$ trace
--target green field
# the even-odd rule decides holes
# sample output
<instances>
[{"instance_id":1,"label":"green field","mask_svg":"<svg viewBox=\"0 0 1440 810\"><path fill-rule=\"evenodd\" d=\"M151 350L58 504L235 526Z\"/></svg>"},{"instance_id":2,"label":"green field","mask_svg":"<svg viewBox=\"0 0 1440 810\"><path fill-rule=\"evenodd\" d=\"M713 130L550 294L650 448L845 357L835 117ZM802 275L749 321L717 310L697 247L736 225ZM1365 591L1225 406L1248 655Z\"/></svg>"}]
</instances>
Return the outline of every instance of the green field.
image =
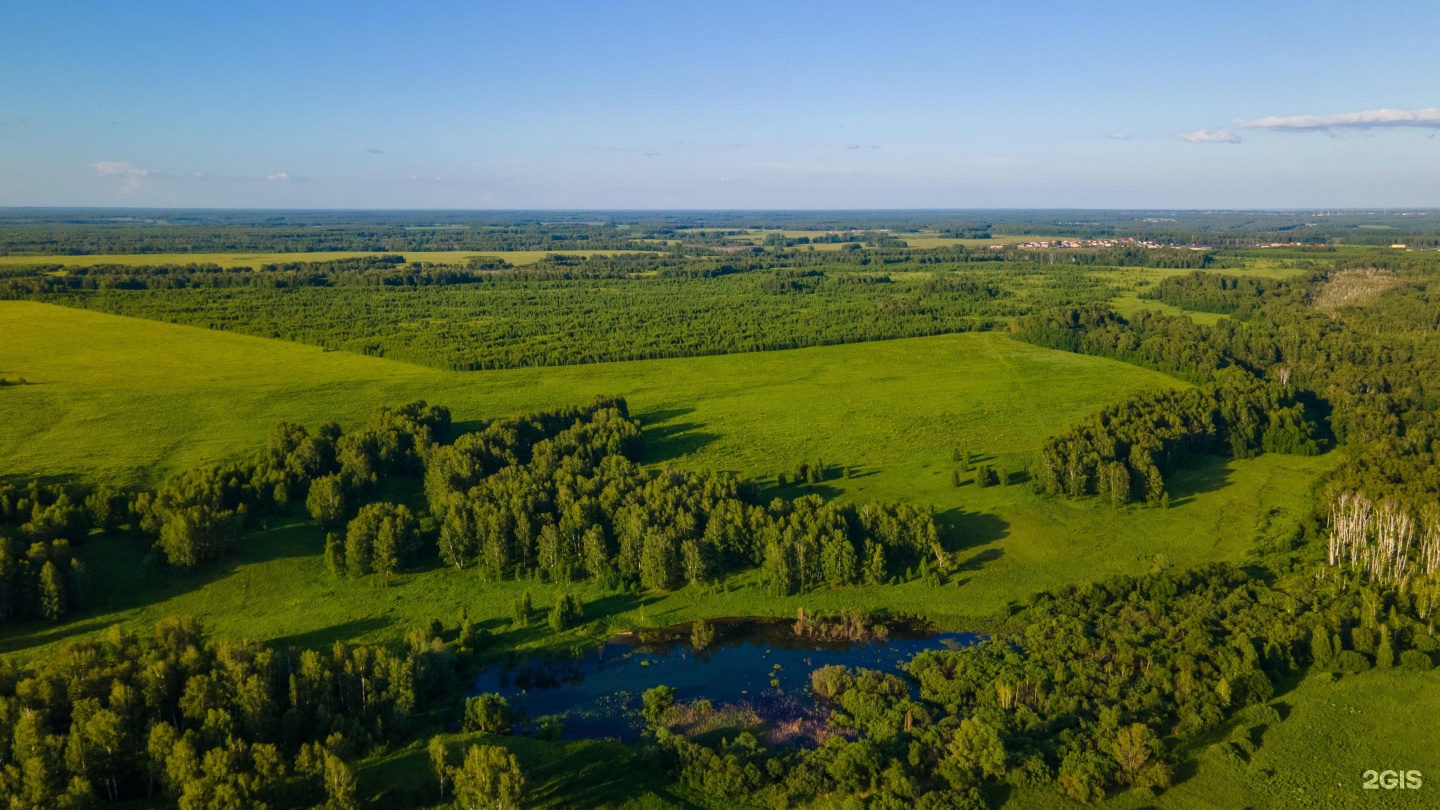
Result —
<instances>
[{"instance_id":1,"label":"green field","mask_svg":"<svg viewBox=\"0 0 1440 810\"><path fill-rule=\"evenodd\" d=\"M926 614L954 624L989 614L1008 601L1057 584L1146 569L1158 553L1179 565L1241 556L1257 532L1257 517L1272 508L1280 521L1297 518L1311 478L1335 460L1268 455L1248 462L1213 463L1177 476L1170 510L1123 509L1039 497L1024 487L952 486L953 447L997 457L1016 471L1043 437L1131 391L1180 384L1162 375L1120 363L1042 349L995 334L966 334L768 353L496 372L454 373L292 344L27 302L0 303L0 340L6 347L1 375L35 383L0 389L0 417L8 426L0 446L12 473L151 484L168 472L242 455L260 446L271 423L285 419L313 426L330 417L354 426L374 407L419 398L449 405L461 422L587 400L598 393L622 394L646 426L650 462L723 469L764 480L816 456L854 472L808 489L858 499L906 499L933 505L961 547L962 569L939 594L919 583L776 598L733 580L723 592L689 588L639 604L610 598L614 624L667 623L705 615L787 615L800 605L818 609L866 606ZM85 553L114 559L94 566L114 581L100 583L100 607L86 620L57 628L19 627L5 633L4 647L14 650L120 621L143 625L168 614L189 613L205 617L220 634L316 641L393 638L413 623L469 609L473 617L498 618L524 583L487 584L439 567L409 573L380 594L366 584L335 580L323 569L318 532L296 518L258 532L230 561L189 578L177 578L151 559L136 570L128 541L95 544Z\"/></svg>"},{"instance_id":2,"label":"green field","mask_svg":"<svg viewBox=\"0 0 1440 810\"><path fill-rule=\"evenodd\" d=\"M240 252L64 255L0 255L0 267L43 265L85 266L105 264L131 265L212 264L227 268L298 262L320 262L374 255L403 255L407 262L422 262L442 264L462 263L476 257L498 257L514 265L533 264L556 252L572 255L608 255L631 252L620 250L584 250L532 251L390 251L379 253L358 251L284 252Z\"/></svg>"}]
</instances>

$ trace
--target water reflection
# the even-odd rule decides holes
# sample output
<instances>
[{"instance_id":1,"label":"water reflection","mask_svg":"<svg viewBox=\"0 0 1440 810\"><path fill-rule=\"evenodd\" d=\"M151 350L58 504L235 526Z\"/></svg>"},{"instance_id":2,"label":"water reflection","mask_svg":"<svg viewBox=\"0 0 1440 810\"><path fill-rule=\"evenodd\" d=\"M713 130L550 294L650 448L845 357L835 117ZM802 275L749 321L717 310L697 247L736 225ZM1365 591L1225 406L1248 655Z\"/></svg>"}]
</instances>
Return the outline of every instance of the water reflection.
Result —
<instances>
[{"instance_id":1,"label":"water reflection","mask_svg":"<svg viewBox=\"0 0 1440 810\"><path fill-rule=\"evenodd\" d=\"M661 684L676 688L678 702L706 699L733 718L748 718L775 728L823 724L824 716L809 692L810 673L828 664L892 671L923 650L968 647L984 637L968 633L928 633L905 627L893 628L884 640L826 641L797 637L790 623L755 620L717 620L715 642L702 653L689 648L689 625L660 631L646 638L630 635L616 637L586 656L561 660L528 660L511 667L493 666L479 674L471 693L496 692L506 696L532 729L548 719L560 720L565 738L614 738L629 742L639 739L644 724L638 715L642 692Z\"/></svg>"}]
</instances>

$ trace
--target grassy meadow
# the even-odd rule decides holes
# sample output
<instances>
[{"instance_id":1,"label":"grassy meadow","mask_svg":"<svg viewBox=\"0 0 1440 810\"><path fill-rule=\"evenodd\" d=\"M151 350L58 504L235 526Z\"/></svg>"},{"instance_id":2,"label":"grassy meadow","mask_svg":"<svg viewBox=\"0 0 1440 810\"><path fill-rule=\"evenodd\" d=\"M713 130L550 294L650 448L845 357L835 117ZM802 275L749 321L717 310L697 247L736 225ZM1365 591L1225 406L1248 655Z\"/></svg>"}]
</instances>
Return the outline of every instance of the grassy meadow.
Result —
<instances>
[{"instance_id":1,"label":"grassy meadow","mask_svg":"<svg viewBox=\"0 0 1440 810\"><path fill-rule=\"evenodd\" d=\"M10 473L150 485L169 472L244 455L261 445L271 424L282 419L313 426L329 418L353 427L375 407L420 398L450 406L461 426L483 418L584 401L602 392L624 395L646 427L649 462L729 470L773 484L775 474L817 457L852 475L776 492L932 503L961 553L962 566L938 592L919 583L771 598L740 575L714 588L692 588L645 599L590 590L591 616L604 622L579 634L720 615L790 615L800 606L824 611L866 605L962 625L1035 591L1069 582L1149 569L1156 554L1178 565L1241 557L1258 533L1280 531L1299 516L1313 477L1334 463L1333 456L1306 458L1271 455L1243 462L1213 461L1175 477L1170 510L1110 507L1038 497L1023 486L954 486L952 452L959 447L1018 471L1042 438L1130 392L1182 383L1123 363L1041 349L991 332L754 354L489 372L454 373L295 344L28 302L0 302L1 376L33 383L0 389L0 450ZM492 630L504 630L511 600L527 587L546 608L552 587L524 582L492 584L429 563L383 586L331 577L321 561L322 536L299 515L271 520L226 561L179 578L128 539L106 540L84 548L97 578L97 606L75 623L15 627L0 635L0 650L21 650L120 622L142 627L165 615L194 613L220 633L325 645L336 639L374 640L397 637L414 624L438 617L451 624L462 607ZM568 643L538 630L509 637L518 645ZM391 496L419 501L419 489L411 484Z\"/></svg>"},{"instance_id":2,"label":"grassy meadow","mask_svg":"<svg viewBox=\"0 0 1440 810\"><path fill-rule=\"evenodd\" d=\"M1178 767L1179 782L1158 797L1140 791L1120 794L1096 806L1110 810L1142 810L1159 807L1181 810L1228 810L1232 808L1330 810L1357 808L1431 808L1436 806L1434 780L1440 773L1440 733L1427 719L1440 712L1440 675L1396 670L1376 670L1341 678L1318 672L1282 688L1272 702L1282 722L1266 722L1255 708L1244 711ZM1421 771L1424 784L1421 789L1363 789L1365 770ZM1005 806L1025 810L1072 808L1077 805L1050 791L1015 791Z\"/></svg>"}]
</instances>

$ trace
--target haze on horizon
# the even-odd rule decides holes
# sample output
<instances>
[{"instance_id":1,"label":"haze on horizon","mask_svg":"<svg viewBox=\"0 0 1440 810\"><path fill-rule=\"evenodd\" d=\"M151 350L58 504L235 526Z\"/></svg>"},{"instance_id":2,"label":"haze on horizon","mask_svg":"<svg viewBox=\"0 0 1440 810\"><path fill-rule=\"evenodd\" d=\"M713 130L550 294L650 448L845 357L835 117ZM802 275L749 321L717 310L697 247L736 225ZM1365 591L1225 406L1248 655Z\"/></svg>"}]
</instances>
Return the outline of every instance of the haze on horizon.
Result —
<instances>
[{"instance_id":1,"label":"haze on horizon","mask_svg":"<svg viewBox=\"0 0 1440 810\"><path fill-rule=\"evenodd\" d=\"M4 4L0 11L0 206L117 206L130 207L632 209L1440 207L1440 93L1430 61L1440 5L1422 2L1247 4L1213 3L897 3L670 4L653 2L408 5L262 2L230 6L133 2Z\"/></svg>"}]
</instances>

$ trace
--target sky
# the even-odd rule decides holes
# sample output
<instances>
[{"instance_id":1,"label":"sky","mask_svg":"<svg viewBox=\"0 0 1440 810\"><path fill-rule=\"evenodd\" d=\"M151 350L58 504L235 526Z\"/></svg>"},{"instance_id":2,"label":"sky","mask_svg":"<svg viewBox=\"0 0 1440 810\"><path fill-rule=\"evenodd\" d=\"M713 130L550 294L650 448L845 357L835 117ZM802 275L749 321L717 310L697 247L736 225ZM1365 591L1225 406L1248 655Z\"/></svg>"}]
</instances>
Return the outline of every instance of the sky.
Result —
<instances>
[{"instance_id":1,"label":"sky","mask_svg":"<svg viewBox=\"0 0 1440 810\"><path fill-rule=\"evenodd\" d=\"M1435 59L1440 2L889 2L425 2L17 2L0 3L0 206L545 209L1142 208L1440 208L1440 63Z\"/></svg>"}]
</instances>

